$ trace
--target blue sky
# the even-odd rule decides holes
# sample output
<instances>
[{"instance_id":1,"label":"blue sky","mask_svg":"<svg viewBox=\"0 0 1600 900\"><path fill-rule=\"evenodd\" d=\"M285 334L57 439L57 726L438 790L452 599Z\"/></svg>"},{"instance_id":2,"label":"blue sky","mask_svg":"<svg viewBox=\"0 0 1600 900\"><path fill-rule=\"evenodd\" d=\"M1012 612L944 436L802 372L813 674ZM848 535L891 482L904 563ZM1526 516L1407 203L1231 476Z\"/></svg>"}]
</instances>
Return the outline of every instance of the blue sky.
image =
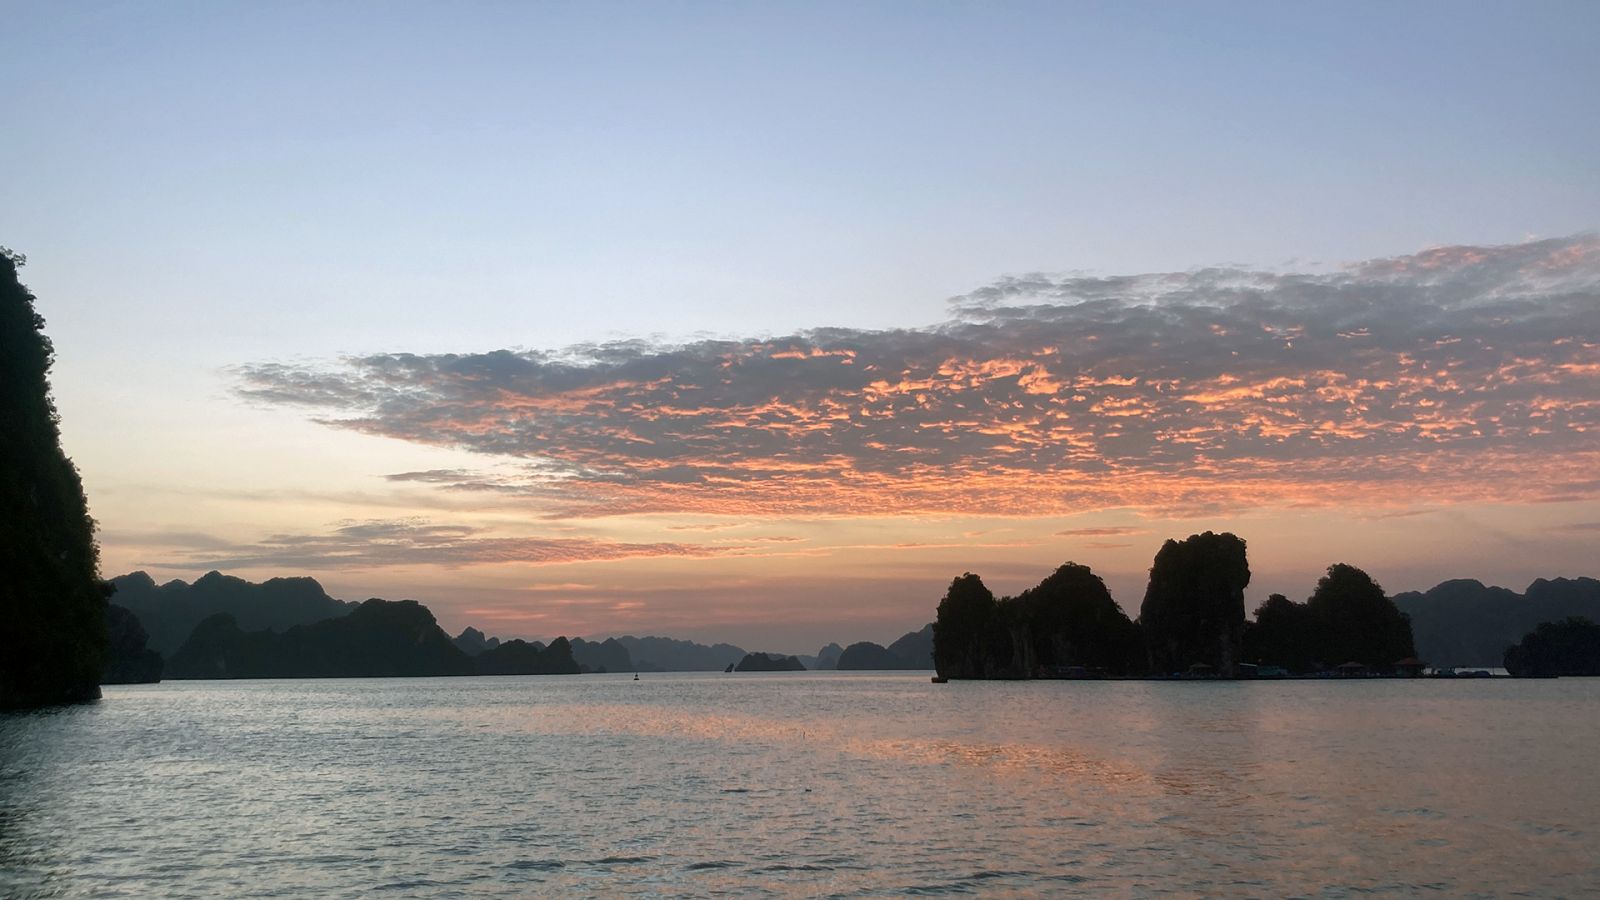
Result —
<instances>
[{"instance_id":1,"label":"blue sky","mask_svg":"<svg viewBox=\"0 0 1600 900\"><path fill-rule=\"evenodd\" d=\"M200 4L41 4L9 10L0 82L9 87L4 221L10 241L33 250L36 273L71 268L74 291L152 282L161 289L139 313L152 324L190 323L203 308L227 331L290 332L305 352L366 348L362 335L406 337L397 317L467 345L508 328L545 331L557 345L607 332L785 329L828 323L879 327L938 319L941 300L1005 273L1045 270L1152 271L1228 262L1358 259L1456 242L1502 242L1592 228L1600 199L1600 116L1590 115L1600 71L1592 43L1600 15L1593 4L1158 5L980 4L566 4ZM103 276L67 263L94 257Z\"/></svg>"},{"instance_id":2,"label":"blue sky","mask_svg":"<svg viewBox=\"0 0 1600 900\"><path fill-rule=\"evenodd\" d=\"M188 517L199 531L247 533L365 518L360 510L234 505L196 510L179 500L255 484L264 492L332 491L341 478L365 492L386 473L428 467L439 450L327 431L281 408L261 409L237 396L236 367L378 353L553 349L608 338L783 335L814 327L915 328L948 320L947 300L1009 276L1037 272L1150 273L1217 265L1312 273L1437 246L1506 244L1591 231L1600 225L1598 6L1592 3L1180 4L378 4L4 4L0 51L7 124L0 152L0 242L21 251L61 354L54 380L69 440L106 529L108 566L144 561L116 538ZM375 582L357 572L343 577L352 594Z\"/></svg>"}]
</instances>

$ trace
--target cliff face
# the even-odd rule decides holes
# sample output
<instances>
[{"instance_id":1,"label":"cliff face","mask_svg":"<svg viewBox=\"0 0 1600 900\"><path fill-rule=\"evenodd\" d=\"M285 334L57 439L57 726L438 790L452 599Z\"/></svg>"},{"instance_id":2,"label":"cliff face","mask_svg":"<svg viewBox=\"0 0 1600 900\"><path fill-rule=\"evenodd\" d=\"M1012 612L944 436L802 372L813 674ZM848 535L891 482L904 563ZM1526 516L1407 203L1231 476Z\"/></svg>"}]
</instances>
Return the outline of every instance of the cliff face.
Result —
<instances>
[{"instance_id":1,"label":"cliff face","mask_svg":"<svg viewBox=\"0 0 1600 900\"><path fill-rule=\"evenodd\" d=\"M1180 541L1168 540L1156 555L1140 616L1152 671L1160 673L1182 672L1196 665L1204 665L1221 674L1233 675L1241 658L1245 616L1243 593L1250 581L1245 542L1232 534L1207 532Z\"/></svg>"},{"instance_id":2,"label":"cliff face","mask_svg":"<svg viewBox=\"0 0 1600 900\"><path fill-rule=\"evenodd\" d=\"M0 247L0 436L0 564L5 574L0 591L0 708L20 708L97 698L106 651L106 588L98 578L93 528L78 473L61 449L55 408L49 394L48 374L54 349L42 330L45 321L35 312L33 295L20 283L17 273L19 258Z\"/></svg>"}]
</instances>

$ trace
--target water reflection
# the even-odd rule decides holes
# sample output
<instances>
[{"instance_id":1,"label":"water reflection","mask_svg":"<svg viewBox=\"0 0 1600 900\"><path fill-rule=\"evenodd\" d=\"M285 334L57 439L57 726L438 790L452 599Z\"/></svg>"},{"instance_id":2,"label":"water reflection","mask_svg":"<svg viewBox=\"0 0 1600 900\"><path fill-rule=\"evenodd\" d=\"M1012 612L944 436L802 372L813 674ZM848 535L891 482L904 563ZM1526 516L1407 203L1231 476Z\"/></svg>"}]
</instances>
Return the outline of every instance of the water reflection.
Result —
<instances>
[{"instance_id":1,"label":"water reflection","mask_svg":"<svg viewBox=\"0 0 1600 900\"><path fill-rule=\"evenodd\" d=\"M1139 682L930 685L916 677L837 674L754 678L690 676L296 682L195 683L111 689L101 705L62 715L0 717L0 894L112 891L189 897L223 893L477 895L758 892L792 895L974 891L994 895L1117 891L1264 894L1432 889L1568 893L1595 882L1600 791L1587 754L1600 736L1599 692L1588 682L1195 685Z\"/></svg>"}]
</instances>

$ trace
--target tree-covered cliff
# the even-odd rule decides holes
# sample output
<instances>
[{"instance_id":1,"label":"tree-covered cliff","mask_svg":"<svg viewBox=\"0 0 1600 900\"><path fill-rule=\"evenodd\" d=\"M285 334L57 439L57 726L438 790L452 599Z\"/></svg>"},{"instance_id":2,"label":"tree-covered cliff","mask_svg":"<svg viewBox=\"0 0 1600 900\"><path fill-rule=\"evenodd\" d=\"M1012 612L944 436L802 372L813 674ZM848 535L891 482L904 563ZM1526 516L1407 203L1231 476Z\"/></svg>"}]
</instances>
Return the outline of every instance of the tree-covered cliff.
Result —
<instances>
[{"instance_id":1,"label":"tree-covered cliff","mask_svg":"<svg viewBox=\"0 0 1600 900\"><path fill-rule=\"evenodd\" d=\"M1149 656L1150 671L1160 674L1189 671L1194 666L1205 666L1217 674L1234 675L1240 658L1245 619L1243 593L1250 580L1245 541L1232 534L1205 532L1180 541L1168 539L1156 555L1139 618Z\"/></svg>"},{"instance_id":2,"label":"tree-covered cliff","mask_svg":"<svg viewBox=\"0 0 1600 900\"><path fill-rule=\"evenodd\" d=\"M1085 566L1068 562L1019 596L996 600L977 576L969 573L955 580L939 605L933 631L935 668L947 678L1029 678L1078 669L1108 674L1132 674L1144 671L1139 629L1113 600L1102 579Z\"/></svg>"},{"instance_id":3,"label":"tree-covered cliff","mask_svg":"<svg viewBox=\"0 0 1600 900\"><path fill-rule=\"evenodd\" d=\"M1507 648L1503 656L1504 666L1511 674L1521 676L1600 676L1600 625L1584 617L1571 617L1561 621L1542 623L1515 645Z\"/></svg>"},{"instance_id":4,"label":"tree-covered cliff","mask_svg":"<svg viewBox=\"0 0 1600 900\"><path fill-rule=\"evenodd\" d=\"M1244 659L1250 662L1280 666L1294 673L1321 672L1352 661L1380 671L1416 654L1410 620L1366 572L1346 564L1331 565L1305 604L1297 604L1276 593L1255 610L1255 620L1247 625L1244 642Z\"/></svg>"},{"instance_id":5,"label":"tree-covered cliff","mask_svg":"<svg viewBox=\"0 0 1600 900\"><path fill-rule=\"evenodd\" d=\"M0 567L5 572L0 591L0 708L17 708L97 698L106 653L106 588L98 577L97 549L79 474L61 449L57 415L49 390L48 375L53 359L53 345L43 332L44 321L34 308L34 297L18 280L17 266L23 259L0 247L0 424Z\"/></svg>"}]
</instances>

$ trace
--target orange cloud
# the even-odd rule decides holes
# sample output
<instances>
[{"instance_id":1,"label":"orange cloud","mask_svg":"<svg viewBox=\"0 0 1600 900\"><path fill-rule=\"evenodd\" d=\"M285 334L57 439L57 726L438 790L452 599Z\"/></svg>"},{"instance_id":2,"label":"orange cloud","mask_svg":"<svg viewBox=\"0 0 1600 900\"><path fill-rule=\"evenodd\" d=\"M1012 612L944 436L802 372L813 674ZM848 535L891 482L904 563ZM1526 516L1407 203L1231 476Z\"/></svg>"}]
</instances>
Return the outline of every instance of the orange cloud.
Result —
<instances>
[{"instance_id":1,"label":"orange cloud","mask_svg":"<svg viewBox=\"0 0 1600 900\"><path fill-rule=\"evenodd\" d=\"M549 516L669 513L738 516L943 513L1054 515L1117 507L1164 512L1388 502L1393 500L1531 502L1600 496L1595 438L1600 416L1600 238L1584 236L1521 245L1441 248L1319 275L1218 270L1115 278L1009 279L959 300L954 320L933 327L880 332L826 329L778 339L665 345L624 342L554 352L372 356L327 369L265 365L243 369L242 394L309 408L330 425L413 442L465 449L524 467L513 477L447 470L393 475L395 479L520 495Z\"/></svg>"}]
</instances>

